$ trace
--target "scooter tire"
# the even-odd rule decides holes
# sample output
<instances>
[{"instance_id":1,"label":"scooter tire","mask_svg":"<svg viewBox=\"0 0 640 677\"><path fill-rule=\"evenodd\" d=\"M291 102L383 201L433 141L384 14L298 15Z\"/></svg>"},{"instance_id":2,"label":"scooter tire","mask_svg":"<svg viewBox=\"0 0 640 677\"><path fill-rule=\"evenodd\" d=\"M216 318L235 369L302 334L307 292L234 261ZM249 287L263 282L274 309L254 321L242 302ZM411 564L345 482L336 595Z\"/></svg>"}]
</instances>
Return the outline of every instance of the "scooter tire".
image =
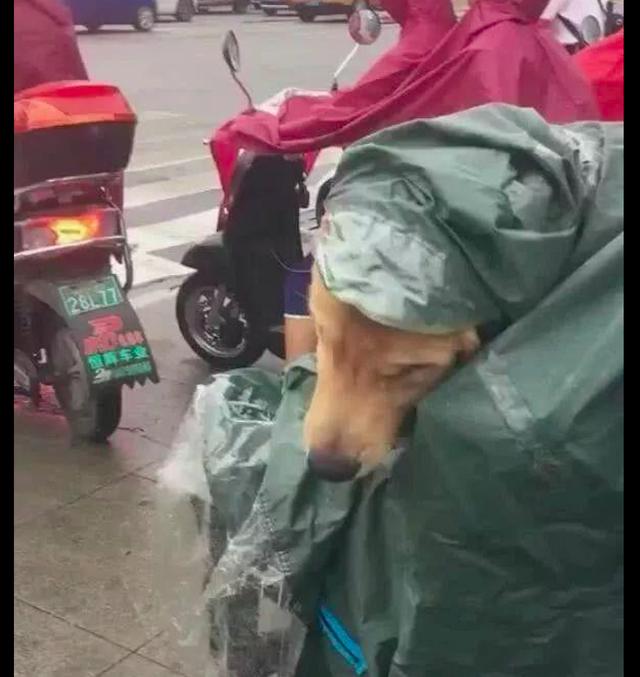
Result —
<instances>
[{"instance_id":1,"label":"scooter tire","mask_svg":"<svg viewBox=\"0 0 640 677\"><path fill-rule=\"evenodd\" d=\"M95 421L92 429L90 433L87 437L88 440L96 443L105 443L108 439L117 429L121 420L122 408L122 386L115 386L104 389L95 396Z\"/></svg>"},{"instance_id":2,"label":"scooter tire","mask_svg":"<svg viewBox=\"0 0 640 677\"><path fill-rule=\"evenodd\" d=\"M53 384L55 394L69 425L73 441L103 443L116 431L120 422L122 410L122 389L120 385L104 386L96 392L92 392L86 376L82 357L69 329L64 327L58 329L52 340L50 353L53 369L56 374ZM76 387L75 393L70 389Z\"/></svg>"},{"instance_id":3,"label":"scooter tire","mask_svg":"<svg viewBox=\"0 0 640 677\"><path fill-rule=\"evenodd\" d=\"M196 355L209 364L213 371L222 372L232 369L251 366L261 357L267 348L268 337L265 332L257 330L252 324L251 319L247 317L247 330L245 336L245 345L241 352L226 356L208 351L203 344L204 341L198 341L189 318L191 304L194 302L193 297L200 294L205 288L219 287L223 282L210 275L200 272L196 272L186 279L182 284L179 289L176 301L176 318L181 333L185 341Z\"/></svg>"}]
</instances>

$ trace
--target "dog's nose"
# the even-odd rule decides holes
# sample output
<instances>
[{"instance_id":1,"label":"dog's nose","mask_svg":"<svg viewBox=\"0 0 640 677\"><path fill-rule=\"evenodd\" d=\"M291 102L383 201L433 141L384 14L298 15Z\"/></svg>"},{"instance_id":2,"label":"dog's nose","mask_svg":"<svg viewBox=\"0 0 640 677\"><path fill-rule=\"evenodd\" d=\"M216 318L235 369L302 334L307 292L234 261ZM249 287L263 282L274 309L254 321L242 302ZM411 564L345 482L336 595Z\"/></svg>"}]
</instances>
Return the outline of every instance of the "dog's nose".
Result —
<instances>
[{"instance_id":1,"label":"dog's nose","mask_svg":"<svg viewBox=\"0 0 640 677\"><path fill-rule=\"evenodd\" d=\"M307 462L311 471L323 479L333 482L342 482L352 480L357 474L360 469L361 465L357 460L331 452L332 453L316 450L311 450L308 455Z\"/></svg>"}]
</instances>

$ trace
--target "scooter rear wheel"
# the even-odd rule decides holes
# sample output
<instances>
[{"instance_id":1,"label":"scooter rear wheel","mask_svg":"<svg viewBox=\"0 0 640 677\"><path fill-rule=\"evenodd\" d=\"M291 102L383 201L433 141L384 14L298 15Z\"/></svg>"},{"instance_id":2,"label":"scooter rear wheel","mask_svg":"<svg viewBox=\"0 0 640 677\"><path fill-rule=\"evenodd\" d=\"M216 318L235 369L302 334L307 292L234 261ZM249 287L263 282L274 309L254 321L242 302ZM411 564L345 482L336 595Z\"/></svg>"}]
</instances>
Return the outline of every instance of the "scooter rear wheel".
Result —
<instances>
[{"instance_id":1,"label":"scooter rear wheel","mask_svg":"<svg viewBox=\"0 0 640 677\"><path fill-rule=\"evenodd\" d=\"M202 272L196 272L184 281L179 290L176 302L176 318L183 337L192 350L216 371L225 371L231 369L250 366L262 356L267 346L267 336L256 327L228 290L224 282Z\"/></svg>"},{"instance_id":2,"label":"scooter rear wheel","mask_svg":"<svg viewBox=\"0 0 640 677\"><path fill-rule=\"evenodd\" d=\"M70 427L74 441L105 442L117 428L120 422L122 407L122 386L106 386L92 394L80 352L69 329L61 326L52 338L50 349L50 357L54 373L53 385L56 396Z\"/></svg>"}]
</instances>

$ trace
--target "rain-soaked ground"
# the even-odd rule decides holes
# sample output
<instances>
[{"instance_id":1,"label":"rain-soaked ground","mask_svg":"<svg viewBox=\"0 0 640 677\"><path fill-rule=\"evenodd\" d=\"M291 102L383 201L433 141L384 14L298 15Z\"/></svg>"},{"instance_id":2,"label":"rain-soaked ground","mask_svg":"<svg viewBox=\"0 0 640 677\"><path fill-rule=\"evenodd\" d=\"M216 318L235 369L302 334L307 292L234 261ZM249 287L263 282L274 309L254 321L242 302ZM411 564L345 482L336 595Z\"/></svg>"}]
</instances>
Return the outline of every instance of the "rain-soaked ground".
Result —
<instances>
[{"instance_id":1,"label":"rain-soaked ground","mask_svg":"<svg viewBox=\"0 0 640 677\"><path fill-rule=\"evenodd\" d=\"M83 677L103 674L109 677L165 677L169 675L193 675L164 632L169 622L153 604L154 552L151 545L156 471L169 452L169 448L196 384L207 380L208 370L186 347L173 321L173 292L162 288L138 302L138 309L157 359L162 383L125 391L125 409L121 425L108 445L70 445L67 428L51 393L46 393L41 409L35 413L28 402L16 399L14 407L15 439L14 443L15 673L17 677Z\"/></svg>"}]
</instances>

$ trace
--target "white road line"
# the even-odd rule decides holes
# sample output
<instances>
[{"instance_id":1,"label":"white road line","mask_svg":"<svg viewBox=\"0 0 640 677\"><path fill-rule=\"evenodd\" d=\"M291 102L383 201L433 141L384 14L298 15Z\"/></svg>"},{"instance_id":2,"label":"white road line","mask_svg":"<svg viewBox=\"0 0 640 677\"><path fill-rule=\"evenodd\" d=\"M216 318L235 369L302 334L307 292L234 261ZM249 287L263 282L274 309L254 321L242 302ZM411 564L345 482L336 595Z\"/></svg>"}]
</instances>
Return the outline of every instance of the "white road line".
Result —
<instances>
[{"instance_id":1,"label":"white road line","mask_svg":"<svg viewBox=\"0 0 640 677\"><path fill-rule=\"evenodd\" d=\"M152 283L167 279L178 278L182 278L194 271L166 258L144 253L133 256L134 270L134 289L139 289Z\"/></svg>"},{"instance_id":2,"label":"white road line","mask_svg":"<svg viewBox=\"0 0 640 677\"><path fill-rule=\"evenodd\" d=\"M145 226L129 229L128 238L131 245L134 249L134 253L149 252L197 241L215 232L218 210L217 208L194 214Z\"/></svg>"},{"instance_id":3,"label":"white road line","mask_svg":"<svg viewBox=\"0 0 640 677\"><path fill-rule=\"evenodd\" d=\"M134 288L139 288L161 280L184 277L192 272L189 268L155 253L161 250L195 243L216 232L218 208L162 222L130 229L127 234L132 250L132 255L134 270ZM311 208L315 203L316 185L310 191L312 195Z\"/></svg>"},{"instance_id":4,"label":"white road line","mask_svg":"<svg viewBox=\"0 0 640 677\"><path fill-rule=\"evenodd\" d=\"M125 190L125 207L130 208L142 206L163 200L171 199L203 192L220 188L220 182L213 167L210 171L181 177L177 177L132 187Z\"/></svg>"},{"instance_id":5,"label":"white road line","mask_svg":"<svg viewBox=\"0 0 640 677\"><path fill-rule=\"evenodd\" d=\"M139 132L136 132L134 148L134 154L139 152L152 146L162 146L166 147L168 142L172 142L179 141L181 146L196 147L201 148L210 135L211 130L204 125L198 124L193 125L182 129L164 133L154 133L148 129L141 128Z\"/></svg>"},{"instance_id":6,"label":"white road line","mask_svg":"<svg viewBox=\"0 0 640 677\"><path fill-rule=\"evenodd\" d=\"M136 186L125 188L125 207L131 208L144 206L158 201L178 198L182 196L191 195L210 190L220 190L221 186L218 174L212 162L211 170L190 174L185 176L171 177ZM311 177L315 182L308 187L313 200L320 185L333 174L338 155L334 153L320 154L316 163L316 167L312 172ZM335 158L335 162L331 162Z\"/></svg>"},{"instance_id":7,"label":"white road line","mask_svg":"<svg viewBox=\"0 0 640 677\"><path fill-rule=\"evenodd\" d=\"M128 174L167 168L201 161L207 159L213 163L210 153L204 153L179 159L168 160L164 162L133 166L127 169ZM330 164L337 164L343 152L341 148L333 147L321 150L316 161L315 165Z\"/></svg>"},{"instance_id":8,"label":"white road line","mask_svg":"<svg viewBox=\"0 0 640 677\"><path fill-rule=\"evenodd\" d=\"M163 169L201 161L210 158L210 154L201 154L201 155L189 157L177 160L173 160L166 162L130 167L125 171L129 175L154 170Z\"/></svg>"},{"instance_id":9,"label":"white road line","mask_svg":"<svg viewBox=\"0 0 640 677\"><path fill-rule=\"evenodd\" d=\"M159 280L177 277L182 277L193 271L178 263L161 256L149 253L172 247L185 245L197 242L215 232L218 209L212 209L204 212L129 230L128 238L132 249L132 256L134 271L134 289Z\"/></svg>"},{"instance_id":10,"label":"white road line","mask_svg":"<svg viewBox=\"0 0 640 677\"><path fill-rule=\"evenodd\" d=\"M144 123L162 120L173 120L186 117L186 114L163 110L159 111L151 110L143 111L137 114L138 123Z\"/></svg>"},{"instance_id":11,"label":"white road line","mask_svg":"<svg viewBox=\"0 0 640 677\"><path fill-rule=\"evenodd\" d=\"M193 271L154 252L162 250L191 244L201 240L215 232L218 212L216 208L182 217L129 229L128 234L131 247L134 269L134 289L140 289L162 280L184 277ZM213 170L206 173L202 172L190 175L130 188L125 191L126 206L130 208L151 204L158 201L196 193L219 186ZM320 154L316 162L316 168L310 177L314 184L308 185L311 198L310 207L314 208L317 191L324 180L331 176L342 152L340 149L327 149Z\"/></svg>"},{"instance_id":12,"label":"white road line","mask_svg":"<svg viewBox=\"0 0 640 677\"><path fill-rule=\"evenodd\" d=\"M135 293L130 296L133 307L139 310L149 305L161 302L169 303L172 306L174 306L177 293L177 289L163 287L159 289L150 286L150 289Z\"/></svg>"}]
</instances>

